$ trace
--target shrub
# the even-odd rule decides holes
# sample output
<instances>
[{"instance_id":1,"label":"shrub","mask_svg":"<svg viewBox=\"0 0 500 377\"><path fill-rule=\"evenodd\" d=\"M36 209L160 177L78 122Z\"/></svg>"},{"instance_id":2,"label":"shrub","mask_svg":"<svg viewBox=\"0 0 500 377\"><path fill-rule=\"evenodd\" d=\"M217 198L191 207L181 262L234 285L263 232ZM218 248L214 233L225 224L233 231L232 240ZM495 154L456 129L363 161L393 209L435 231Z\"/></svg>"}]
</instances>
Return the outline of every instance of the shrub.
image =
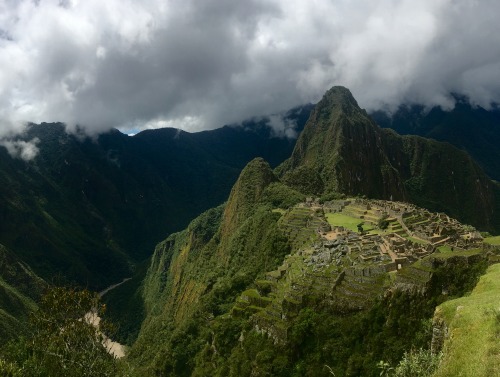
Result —
<instances>
[{"instance_id":1,"label":"shrub","mask_svg":"<svg viewBox=\"0 0 500 377\"><path fill-rule=\"evenodd\" d=\"M439 365L442 357L442 353L432 354L430 350L418 349L420 350L407 352L404 354L403 358L393 372L395 377L430 377L435 372Z\"/></svg>"}]
</instances>

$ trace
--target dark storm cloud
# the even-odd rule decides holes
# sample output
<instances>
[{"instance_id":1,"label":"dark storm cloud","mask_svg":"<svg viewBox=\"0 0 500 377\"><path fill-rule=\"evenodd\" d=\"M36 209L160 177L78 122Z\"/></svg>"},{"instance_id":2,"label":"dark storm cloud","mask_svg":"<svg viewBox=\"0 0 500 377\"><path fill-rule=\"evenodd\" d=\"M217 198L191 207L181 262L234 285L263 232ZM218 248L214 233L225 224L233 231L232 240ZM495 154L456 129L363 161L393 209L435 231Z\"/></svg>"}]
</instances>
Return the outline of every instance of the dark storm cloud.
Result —
<instances>
[{"instance_id":1,"label":"dark storm cloud","mask_svg":"<svg viewBox=\"0 0 500 377\"><path fill-rule=\"evenodd\" d=\"M476 103L484 106L500 101L500 29L495 16L500 12L500 5L494 0L473 1L431 0L416 1L400 0L363 1L331 0L249 0L242 2L231 0L210 0L198 1L66 0L14 1L0 0L0 135L7 135L20 130L23 122L64 121L71 128L78 124L92 133L115 127L136 128L171 126L192 130L212 128L253 116L277 113L303 103L318 100L331 85L338 84L350 87L361 106L369 109L392 108L403 102L416 102L431 105L454 106L449 92L465 93Z\"/></svg>"}]
</instances>

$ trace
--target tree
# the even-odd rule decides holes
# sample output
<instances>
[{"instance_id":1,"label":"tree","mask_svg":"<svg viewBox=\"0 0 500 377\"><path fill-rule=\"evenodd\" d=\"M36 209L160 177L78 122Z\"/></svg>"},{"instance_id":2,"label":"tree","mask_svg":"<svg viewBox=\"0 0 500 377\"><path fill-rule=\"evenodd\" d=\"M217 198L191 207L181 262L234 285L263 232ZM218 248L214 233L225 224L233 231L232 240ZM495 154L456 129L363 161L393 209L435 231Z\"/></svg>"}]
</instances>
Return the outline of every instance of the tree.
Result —
<instances>
[{"instance_id":1,"label":"tree","mask_svg":"<svg viewBox=\"0 0 500 377\"><path fill-rule=\"evenodd\" d=\"M377 224L379 228L383 230L387 229L389 225L389 221L388 220L389 216L386 214L385 214L379 219Z\"/></svg>"},{"instance_id":2,"label":"tree","mask_svg":"<svg viewBox=\"0 0 500 377\"><path fill-rule=\"evenodd\" d=\"M358 224L357 227L359 233L363 234L364 230L363 229L364 222L362 222Z\"/></svg>"},{"instance_id":3,"label":"tree","mask_svg":"<svg viewBox=\"0 0 500 377\"><path fill-rule=\"evenodd\" d=\"M101 317L106 307L99 302L98 295L87 290L79 290L56 287L51 289L42 296L38 310L32 314L30 320L31 330L29 336L10 346L5 356L6 360L16 366L22 376L65 376L69 377L100 376L114 376L116 369L114 357L109 354L104 344L105 337L102 331L105 324L100 325L100 329L95 326L90 319L97 315Z\"/></svg>"}]
</instances>

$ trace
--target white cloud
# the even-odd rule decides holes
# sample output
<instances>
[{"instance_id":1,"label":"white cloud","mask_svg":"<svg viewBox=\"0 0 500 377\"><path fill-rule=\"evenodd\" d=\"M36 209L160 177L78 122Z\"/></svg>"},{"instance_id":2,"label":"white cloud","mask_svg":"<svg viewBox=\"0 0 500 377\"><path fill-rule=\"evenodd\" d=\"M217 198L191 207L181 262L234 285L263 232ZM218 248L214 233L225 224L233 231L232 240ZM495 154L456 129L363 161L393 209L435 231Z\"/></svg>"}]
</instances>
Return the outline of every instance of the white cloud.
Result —
<instances>
[{"instance_id":1,"label":"white cloud","mask_svg":"<svg viewBox=\"0 0 500 377\"><path fill-rule=\"evenodd\" d=\"M6 139L0 140L0 145L6 148L8 153L14 158L19 158L25 161L30 161L36 157L39 152L39 148L36 146L39 142L39 138L35 138L29 141L15 140L10 140Z\"/></svg>"},{"instance_id":2,"label":"white cloud","mask_svg":"<svg viewBox=\"0 0 500 377\"><path fill-rule=\"evenodd\" d=\"M243 2L228 0L141 0L38 0L0 0L0 136L8 134L27 122L63 121L73 130L78 123L91 133L115 127L141 129L167 125L192 130L212 128L254 116L279 113L299 104L318 100L331 85L340 84L350 88L361 106L372 110L383 106L393 107L403 102L416 102L428 105L454 106L449 92L466 93L475 103L485 106L500 100L500 24L497 19L500 3L493 0L472 1L440 0L381 0L376 2L356 0L250 0Z\"/></svg>"},{"instance_id":3,"label":"white cloud","mask_svg":"<svg viewBox=\"0 0 500 377\"><path fill-rule=\"evenodd\" d=\"M297 138L297 133L296 129L297 125L295 121L290 120L285 117L284 114L276 114L268 116L268 124L271 128L275 136L281 137L292 138Z\"/></svg>"}]
</instances>

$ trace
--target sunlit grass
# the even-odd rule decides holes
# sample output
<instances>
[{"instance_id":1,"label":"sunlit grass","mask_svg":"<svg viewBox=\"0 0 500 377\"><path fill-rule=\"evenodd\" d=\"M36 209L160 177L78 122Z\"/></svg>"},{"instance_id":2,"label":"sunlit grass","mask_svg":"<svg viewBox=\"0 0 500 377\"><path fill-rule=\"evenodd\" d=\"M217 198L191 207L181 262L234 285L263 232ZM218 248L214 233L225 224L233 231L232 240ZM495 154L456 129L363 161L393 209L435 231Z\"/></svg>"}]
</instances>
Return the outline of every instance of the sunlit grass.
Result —
<instances>
[{"instance_id":1,"label":"sunlit grass","mask_svg":"<svg viewBox=\"0 0 500 377\"><path fill-rule=\"evenodd\" d=\"M500 245L500 236L496 236L494 237L489 237L484 239L484 242L493 245Z\"/></svg>"},{"instance_id":2,"label":"sunlit grass","mask_svg":"<svg viewBox=\"0 0 500 377\"><path fill-rule=\"evenodd\" d=\"M375 229L370 223L366 222L362 219L354 217L341 213L327 213L325 216L330 225L335 226L342 226L347 229L356 232L358 231L357 225L363 222L363 230L367 232L378 232L378 229Z\"/></svg>"},{"instance_id":3,"label":"sunlit grass","mask_svg":"<svg viewBox=\"0 0 500 377\"><path fill-rule=\"evenodd\" d=\"M449 335L445 343L444 349L445 353L443 361L435 377L462 376L466 377L500 376L500 344L499 340L500 332L500 263L489 267L486 274L482 277L470 296L449 301L439 306L436 312L448 325Z\"/></svg>"}]
</instances>

